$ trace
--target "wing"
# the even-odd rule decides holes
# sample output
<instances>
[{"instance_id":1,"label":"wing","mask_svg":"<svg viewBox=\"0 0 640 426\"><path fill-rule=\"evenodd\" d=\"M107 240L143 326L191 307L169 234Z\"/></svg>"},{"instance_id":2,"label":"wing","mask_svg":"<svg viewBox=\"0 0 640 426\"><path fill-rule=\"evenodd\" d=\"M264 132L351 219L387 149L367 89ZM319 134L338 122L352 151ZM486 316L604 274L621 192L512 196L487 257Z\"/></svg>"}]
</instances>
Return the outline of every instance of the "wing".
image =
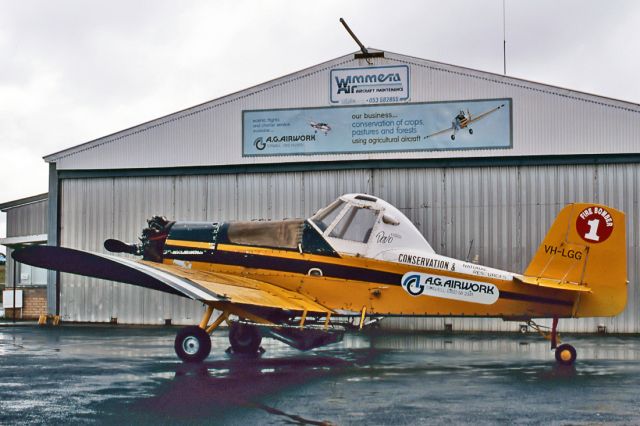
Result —
<instances>
[{"instance_id":1,"label":"wing","mask_svg":"<svg viewBox=\"0 0 640 426\"><path fill-rule=\"evenodd\" d=\"M219 273L188 269L177 265L160 264L152 262L138 261L141 265L170 274L197 285L204 291L216 296L217 300L235 303L282 309L324 313L332 311L317 303L310 298L299 293L262 281L232 274Z\"/></svg>"},{"instance_id":2,"label":"wing","mask_svg":"<svg viewBox=\"0 0 640 426\"><path fill-rule=\"evenodd\" d=\"M454 130L454 128L452 125L451 127L441 130L432 134L426 136L425 139L428 138L429 138L442 134L450 132Z\"/></svg>"},{"instance_id":3,"label":"wing","mask_svg":"<svg viewBox=\"0 0 640 426\"><path fill-rule=\"evenodd\" d=\"M235 275L191 270L175 265L166 265L153 262L140 261L98 253L86 252L62 247L46 246L33 246L14 251L13 256L16 261L37 267L113 281L126 283L206 302L224 302L272 308L313 312L332 312L305 295L261 281Z\"/></svg>"},{"instance_id":4,"label":"wing","mask_svg":"<svg viewBox=\"0 0 640 426\"><path fill-rule=\"evenodd\" d=\"M505 106L505 104L504 104L485 112L474 117L469 121L469 124L480 120L480 119L484 118L489 115L497 111Z\"/></svg>"}]
</instances>

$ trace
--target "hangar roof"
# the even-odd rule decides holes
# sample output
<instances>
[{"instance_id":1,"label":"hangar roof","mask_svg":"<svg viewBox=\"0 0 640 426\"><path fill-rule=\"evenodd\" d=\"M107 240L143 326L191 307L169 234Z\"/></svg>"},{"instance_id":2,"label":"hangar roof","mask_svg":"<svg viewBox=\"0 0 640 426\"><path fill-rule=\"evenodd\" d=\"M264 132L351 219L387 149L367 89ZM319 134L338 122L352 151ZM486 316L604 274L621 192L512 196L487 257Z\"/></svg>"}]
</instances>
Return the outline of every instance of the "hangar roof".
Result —
<instances>
[{"instance_id":1,"label":"hangar roof","mask_svg":"<svg viewBox=\"0 0 640 426\"><path fill-rule=\"evenodd\" d=\"M100 138L44 157L45 161L56 164L57 170L97 170L215 166L362 160L517 157L528 156L556 156L582 154L637 154L640 137L640 105L516 78L388 52L384 56L365 60L352 53L279 78ZM295 113L313 127L309 136L320 140L330 132L336 135L336 129L322 122L314 123L312 114L334 114L338 110L346 114L370 106L357 102L337 105L332 98L332 71L403 66L408 69L408 96L406 100L376 106L391 108L398 105L464 105L476 116L482 112L480 101L508 102L506 121L508 142L503 145L471 145L457 149L446 148L450 134L442 136L443 148L382 151L363 151L353 138L354 149L302 154L294 150L281 152L277 155L248 155L246 150L253 140L246 140L251 129L242 121L267 109L274 116ZM453 126L451 114L438 118L445 128ZM465 127L461 127L458 140L468 137ZM476 131L476 140L481 140L480 131Z\"/></svg>"},{"instance_id":2,"label":"hangar roof","mask_svg":"<svg viewBox=\"0 0 640 426\"><path fill-rule=\"evenodd\" d=\"M19 207L26 205L44 201L48 200L48 193L45 193L23 198L22 199L14 200L3 203L0 204L0 211L6 212L11 209Z\"/></svg>"}]
</instances>

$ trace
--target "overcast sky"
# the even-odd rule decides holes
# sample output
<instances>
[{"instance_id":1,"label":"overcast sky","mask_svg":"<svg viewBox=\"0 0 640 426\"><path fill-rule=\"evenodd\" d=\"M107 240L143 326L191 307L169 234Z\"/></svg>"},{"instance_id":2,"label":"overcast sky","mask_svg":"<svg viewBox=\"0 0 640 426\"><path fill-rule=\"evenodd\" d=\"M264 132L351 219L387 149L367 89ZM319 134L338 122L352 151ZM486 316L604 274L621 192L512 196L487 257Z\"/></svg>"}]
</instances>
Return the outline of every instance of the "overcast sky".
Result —
<instances>
[{"instance_id":1,"label":"overcast sky","mask_svg":"<svg viewBox=\"0 0 640 426\"><path fill-rule=\"evenodd\" d=\"M41 158L46 155L167 114L231 93L357 50L357 46L340 25L339 18L344 17L365 45L398 53L502 74L503 0L413 1L284 1L212 1L180 0L168 1L0 0L0 203L48 191L48 167ZM507 75L633 102L640 103L640 84L637 77L640 66L640 2L633 0L596 1L506 0ZM0 237L5 235L5 214L0 215Z\"/></svg>"}]
</instances>

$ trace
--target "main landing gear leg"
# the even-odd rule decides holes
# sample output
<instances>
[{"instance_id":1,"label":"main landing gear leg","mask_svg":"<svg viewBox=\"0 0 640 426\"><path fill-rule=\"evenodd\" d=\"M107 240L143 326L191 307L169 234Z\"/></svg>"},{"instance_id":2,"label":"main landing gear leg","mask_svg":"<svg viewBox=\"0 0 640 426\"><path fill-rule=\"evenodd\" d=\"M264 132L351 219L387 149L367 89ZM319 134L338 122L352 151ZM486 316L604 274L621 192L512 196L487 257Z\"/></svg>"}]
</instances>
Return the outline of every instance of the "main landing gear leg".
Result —
<instances>
[{"instance_id":1,"label":"main landing gear leg","mask_svg":"<svg viewBox=\"0 0 640 426\"><path fill-rule=\"evenodd\" d=\"M187 326L178 332L175 341L174 348L179 358L185 362L195 363L204 361L211 352L211 343L210 334L214 331L225 321L230 325L229 336L232 352L246 354L264 352L260 345L263 337L256 325L239 322L229 322L229 316L234 315L252 322L262 324L272 324L271 322L252 313L235 306L230 306L223 303L208 305L199 326ZM208 325L215 308L223 312L209 325Z\"/></svg>"}]
</instances>

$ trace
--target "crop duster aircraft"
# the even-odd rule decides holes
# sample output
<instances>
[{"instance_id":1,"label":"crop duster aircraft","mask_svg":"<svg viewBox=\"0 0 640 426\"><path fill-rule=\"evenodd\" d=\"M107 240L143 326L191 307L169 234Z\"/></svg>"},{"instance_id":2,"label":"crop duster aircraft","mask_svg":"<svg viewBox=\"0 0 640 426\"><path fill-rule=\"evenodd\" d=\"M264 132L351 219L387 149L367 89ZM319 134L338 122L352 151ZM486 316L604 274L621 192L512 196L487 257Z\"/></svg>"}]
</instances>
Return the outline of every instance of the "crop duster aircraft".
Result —
<instances>
[{"instance_id":1,"label":"crop duster aircraft","mask_svg":"<svg viewBox=\"0 0 640 426\"><path fill-rule=\"evenodd\" d=\"M557 327L559 318L615 316L624 309L627 296L625 214L602 204L570 204L562 209L524 273L512 273L438 255L408 218L393 206L379 198L362 194L346 194L305 220L230 222L174 222L158 216L150 219L140 238L141 244L130 244L108 239L104 244L107 251L142 256L142 260L51 246L31 246L14 252L17 261L35 266L137 285L201 301L207 307L199 324L180 329L175 340L176 354L186 362L200 362L209 355L211 348L210 334L223 322L228 322L231 348L237 353L253 353L259 350L262 336L274 337L303 351L340 340L344 328L337 323L350 318L361 326L377 316L422 316L497 317L505 320L528 321L535 327L534 318L553 318L551 330L539 330L549 338L558 363L573 364L577 351L569 344L558 344ZM221 313L212 321L214 310Z\"/></svg>"},{"instance_id":2,"label":"crop duster aircraft","mask_svg":"<svg viewBox=\"0 0 640 426\"><path fill-rule=\"evenodd\" d=\"M313 127L315 134L319 131L323 132L325 136L326 135L331 131L331 128L329 124L321 122L310 121L309 124L312 129Z\"/></svg>"},{"instance_id":3,"label":"crop duster aircraft","mask_svg":"<svg viewBox=\"0 0 640 426\"><path fill-rule=\"evenodd\" d=\"M469 134L473 135L473 130L470 126L471 124L480 120L497 111L506 105L502 104L496 107L477 115L472 116L472 115L467 108L467 111L461 110L459 112L453 119L451 123L451 127L441 130L426 136L425 139L440 135L446 133L451 132L450 139L455 140L457 132L463 129L468 129Z\"/></svg>"}]
</instances>

